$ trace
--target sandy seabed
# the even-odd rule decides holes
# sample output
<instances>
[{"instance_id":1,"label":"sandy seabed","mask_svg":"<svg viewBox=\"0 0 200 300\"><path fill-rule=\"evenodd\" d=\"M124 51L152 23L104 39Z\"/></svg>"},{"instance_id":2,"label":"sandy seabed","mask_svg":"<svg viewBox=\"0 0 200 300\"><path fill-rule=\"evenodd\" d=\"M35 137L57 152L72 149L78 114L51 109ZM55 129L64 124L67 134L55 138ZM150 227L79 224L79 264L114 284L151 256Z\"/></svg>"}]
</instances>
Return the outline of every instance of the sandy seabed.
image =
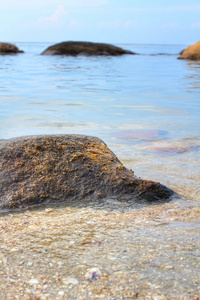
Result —
<instances>
[{"instance_id":1,"label":"sandy seabed","mask_svg":"<svg viewBox=\"0 0 200 300\"><path fill-rule=\"evenodd\" d=\"M180 299L184 300L191 299L198 300L200 293L199 285L200 279L198 266L199 258L199 242L200 238L199 231L200 209L197 202L188 200L179 202L148 206L134 210L124 209L110 211L104 206L99 208L91 207L46 207L28 210L21 212L8 212L0 216L0 300L12 299L31 300L49 299L53 300L60 299L80 300L101 299L109 300L136 299Z\"/></svg>"}]
</instances>

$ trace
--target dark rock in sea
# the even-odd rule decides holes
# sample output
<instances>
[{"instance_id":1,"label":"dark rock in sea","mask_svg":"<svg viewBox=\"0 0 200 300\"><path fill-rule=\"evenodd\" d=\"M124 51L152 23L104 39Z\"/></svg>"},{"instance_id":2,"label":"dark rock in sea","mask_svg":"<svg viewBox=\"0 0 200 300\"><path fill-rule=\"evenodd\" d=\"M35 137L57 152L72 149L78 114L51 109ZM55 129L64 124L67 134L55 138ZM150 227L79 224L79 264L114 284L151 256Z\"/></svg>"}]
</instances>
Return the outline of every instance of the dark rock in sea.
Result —
<instances>
[{"instance_id":1,"label":"dark rock in sea","mask_svg":"<svg viewBox=\"0 0 200 300\"><path fill-rule=\"evenodd\" d=\"M98 138L78 135L54 135L50 136L38 136L24 137L5 140L0 140L0 208L20 208L35 204L64 202L69 205L71 201L89 199L94 200L113 196L122 197L125 199L154 201L167 200L173 193L173 191L158 183L137 178L132 171L124 167L118 159L102 140Z\"/></svg>"},{"instance_id":2,"label":"dark rock in sea","mask_svg":"<svg viewBox=\"0 0 200 300\"><path fill-rule=\"evenodd\" d=\"M14 45L10 43L6 43L0 42L0 54L11 54L20 53L24 53L24 51L17 49L19 48Z\"/></svg>"},{"instance_id":3,"label":"dark rock in sea","mask_svg":"<svg viewBox=\"0 0 200 300\"><path fill-rule=\"evenodd\" d=\"M193 60L197 61L200 60L200 41L196 43L183 50L180 53L180 57L179 55L178 59L184 59Z\"/></svg>"},{"instance_id":4,"label":"dark rock in sea","mask_svg":"<svg viewBox=\"0 0 200 300\"><path fill-rule=\"evenodd\" d=\"M132 52L109 44L101 43L83 42L79 42L67 41L69 42L64 42L48 47L43 53L42 51L42 55L60 55L75 56L79 55L92 56L103 56L101 55L108 56L116 56L126 54L136 54Z\"/></svg>"}]
</instances>

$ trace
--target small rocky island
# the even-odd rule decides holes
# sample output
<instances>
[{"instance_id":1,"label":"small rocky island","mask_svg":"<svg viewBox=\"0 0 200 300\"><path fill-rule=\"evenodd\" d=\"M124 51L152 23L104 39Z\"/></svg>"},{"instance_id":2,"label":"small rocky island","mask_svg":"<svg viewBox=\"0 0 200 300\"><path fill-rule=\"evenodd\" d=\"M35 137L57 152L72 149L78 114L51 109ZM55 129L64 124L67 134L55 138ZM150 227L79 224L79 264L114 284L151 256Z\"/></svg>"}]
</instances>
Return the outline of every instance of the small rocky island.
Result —
<instances>
[{"instance_id":1,"label":"small rocky island","mask_svg":"<svg viewBox=\"0 0 200 300\"><path fill-rule=\"evenodd\" d=\"M51 136L34 136L0 140L0 208L20 208L36 204L47 203L55 203L64 202L69 205L71 201L89 199L95 200L114 196L133 201L166 201L173 193L173 191L158 183L137 178L132 171L124 167L118 159L100 138L78 135L53 135Z\"/></svg>"},{"instance_id":2,"label":"small rocky island","mask_svg":"<svg viewBox=\"0 0 200 300\"><path fill-rule=\"evenodd\" d=\"M10 43L6 43L0 42L0 54L11 54L24 53L24 51L18 49L18 47Z\"/></svg>"},{"instance_id":3,"label":"small rocky island","mask_svg":"<svg viewBox=\"0 0 200 300\"><path fill-rule=\"evenodd\" d=\"M200 41L198 41L198 42L192 45L185 49L181 52L179 57L177 58L180 59L184 59L193 60L197 61L200 60Z\"/></svg>"},{"instance_id":4,"label":"small rocky island","mask_svg":"<svg viewBox=\"0 0 200 300\"><path fill-rule=\"evenodd\" d=\"M66 41L68 42L62 42L49 47L44 51L43 50L42 55L57 55L76 56L80 55L91 56L117 56L127 54L136 54L132 52L113 45L102 43L82 42Z\"/></svg>"}]
</instances>

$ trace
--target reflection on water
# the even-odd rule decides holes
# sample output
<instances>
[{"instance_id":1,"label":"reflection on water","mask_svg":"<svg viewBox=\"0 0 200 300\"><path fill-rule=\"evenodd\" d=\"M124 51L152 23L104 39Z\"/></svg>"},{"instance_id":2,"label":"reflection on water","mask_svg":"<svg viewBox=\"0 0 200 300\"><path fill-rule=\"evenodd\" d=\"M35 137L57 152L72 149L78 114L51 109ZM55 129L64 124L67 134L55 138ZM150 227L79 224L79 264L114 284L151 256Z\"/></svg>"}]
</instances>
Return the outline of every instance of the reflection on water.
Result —
<instances>
[{"instance_id":1,"label":"reflection on water","mask_svg":"<svg viewBox=\"0 0 200 300\"><path fill-rule=\"evenodd\" d=\"M198 62L189 62L191 61L187 62L187 66L190 72L190 74L185 76L187 77L186 78L190 80L190 85L193 90L194 88L194 93L196 88L197 90L198 88L197 92L199 92L200 86L200 62L196 61Z\"/></svg>"}]
</instances>

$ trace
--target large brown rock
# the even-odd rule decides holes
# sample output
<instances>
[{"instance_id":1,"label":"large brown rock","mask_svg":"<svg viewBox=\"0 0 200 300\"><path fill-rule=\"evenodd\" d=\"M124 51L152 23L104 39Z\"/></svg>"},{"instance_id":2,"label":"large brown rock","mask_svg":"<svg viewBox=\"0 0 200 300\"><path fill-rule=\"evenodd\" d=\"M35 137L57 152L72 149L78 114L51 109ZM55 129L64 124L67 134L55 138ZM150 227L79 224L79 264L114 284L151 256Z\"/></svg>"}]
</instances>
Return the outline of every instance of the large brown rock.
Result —
<instances>
[{"instance_id":1,"label":"large brown rock","mask_svg":"<svg viewBox=\"0 0 200 300\"><path fill-rule=\"evenodd\" d=\"M79 42L67 41L69 42L64 42L48 47L43 53L42 51L42 55L66 55L75 56L79 55L94 56L102 55L109 56L114 56L126 54L136 54L132 52L109 44L101 43L83 42Z\"/></svg>"},{"instance_id":2,"label":"large brown rock","mask_svg":"<svg viewBox=\"0 0 200 300\"><path fill-rule=\"evenodd\" d=\"M172 195L172 191L159 183L139 179L134 175L132 171L125 168L118 159L102 140L92 137L77 135L57 135L53 136L35 136L4 140L0 140L0 208L12 208L21 207L48 202L65 202L68 204L74 200L95 199L113 196L122 197L125 199L154 201L161 200L166 200Z\"/></svg>"},{"instance_id":3,"label":"large brown rock","mask_svg":"<svg viewBox=\"0 0 200 300\"><path fill-rule=\"evenodd\" d=\"M196 43L183 50L180 54L181 55L177 58L180 59L196 60L200 60L200 41Z\"/></svg>"},{"instance_id":4,"label":"large brown rock","mask_svg":"<svg viewBox=\"0 0 200 300\"><path fill-rule=\"evenodd\" d=\"M9 54L20 53L24 53L24 51L17 49L19 48L14 45L10 43L6 43L0 42L0 54Z\"/></svg>"}]
</instances>

